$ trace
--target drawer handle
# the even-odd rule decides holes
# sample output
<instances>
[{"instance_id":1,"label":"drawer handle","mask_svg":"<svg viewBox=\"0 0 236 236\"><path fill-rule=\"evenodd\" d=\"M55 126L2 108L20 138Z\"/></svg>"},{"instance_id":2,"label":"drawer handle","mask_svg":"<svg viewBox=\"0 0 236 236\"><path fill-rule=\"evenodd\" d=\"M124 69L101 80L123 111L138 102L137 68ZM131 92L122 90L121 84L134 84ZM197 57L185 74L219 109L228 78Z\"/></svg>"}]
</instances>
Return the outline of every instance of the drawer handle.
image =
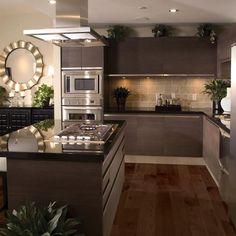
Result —
<instances>
[{"instance_id":1,"label":"drawer handle","mask_svg":"<svg viewBox=\"0 0 236 236\"><path fill-rule=\"evenodd\" d=\"M221 162L221 160L218 160L219 165L222 173L227 174L225 175L229 176L229 172L228 171L223 165Z\"/></svg>"}]
</instances>

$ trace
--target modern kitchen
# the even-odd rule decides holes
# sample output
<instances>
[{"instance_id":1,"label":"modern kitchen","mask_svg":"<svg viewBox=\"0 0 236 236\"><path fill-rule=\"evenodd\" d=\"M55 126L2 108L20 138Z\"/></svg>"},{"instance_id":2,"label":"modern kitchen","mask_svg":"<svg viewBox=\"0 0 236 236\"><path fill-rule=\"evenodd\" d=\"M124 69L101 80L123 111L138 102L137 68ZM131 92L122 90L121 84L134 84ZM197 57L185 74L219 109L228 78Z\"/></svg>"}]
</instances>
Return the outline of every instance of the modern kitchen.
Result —
<instances>
[{"instance_id":1,"label":"modern kitchen","mask_svg":"<svg viewBox=\"0 0 236 236\"><path fill-rule=\"evenodd\" d=\"M236 236L236 229L236 147L236 101L234 93L236 89L236 18L234 12L236 3L232 0L227 3L207 1L203 2L187 1L154 1L62 0L13 0L0 3L0 23L2 31L0 43L0 235L60 235L111 236L125 235L170 236L198 235L205 236Z\"/></svg>"}]
</instances>

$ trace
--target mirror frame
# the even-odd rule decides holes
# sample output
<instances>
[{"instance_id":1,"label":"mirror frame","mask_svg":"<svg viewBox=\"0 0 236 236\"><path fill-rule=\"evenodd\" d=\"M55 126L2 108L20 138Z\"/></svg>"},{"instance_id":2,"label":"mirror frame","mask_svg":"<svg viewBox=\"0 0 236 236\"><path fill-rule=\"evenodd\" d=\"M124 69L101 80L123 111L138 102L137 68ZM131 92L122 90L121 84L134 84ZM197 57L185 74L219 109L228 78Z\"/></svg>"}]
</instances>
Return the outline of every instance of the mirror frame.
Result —
<instances>
[{"instance_id":1,"label":"mirror frame","mask_svg":"<svg viewBox=\"0 0 236 236\"><path fill-rule=\"evenodd\" d=\"M32 125L30 126L29 127L29 131L35 136L38 146L38 152L44 152L45 148L45 145L43 137L39 130L34 126ZM1 143L0 141L0 147L2 151L9 151L8 145L8 141L11 135L12 134L7 134L0 137L0 139ZM18 131L14 131L14 133L16 132Z\"/></svg>"},{"instance_id":2,"label":"mirror frame","mask_svg":"<svg viewBox=\"0 0 236 236\"><path fill-rule=\"evenodd\" d=\"M44 67L42 54L39 52L38 48L31 43L21 40L20 41L11 43L6 48L5 47L2 55L0 55L0 76L5 84L11 88L11 89L16 90L16 84L18 83L20 86L20 91L22 91L30 89L38 83L43 74L43 67ZM34 57L36 64L36 68L35 73L30 80L25 83L19 83L12 78L7 74L6 67L7 59L10 54L15 50L17 50L18 49L25 49L32 53Z\"/></svg>"}]
</instances>

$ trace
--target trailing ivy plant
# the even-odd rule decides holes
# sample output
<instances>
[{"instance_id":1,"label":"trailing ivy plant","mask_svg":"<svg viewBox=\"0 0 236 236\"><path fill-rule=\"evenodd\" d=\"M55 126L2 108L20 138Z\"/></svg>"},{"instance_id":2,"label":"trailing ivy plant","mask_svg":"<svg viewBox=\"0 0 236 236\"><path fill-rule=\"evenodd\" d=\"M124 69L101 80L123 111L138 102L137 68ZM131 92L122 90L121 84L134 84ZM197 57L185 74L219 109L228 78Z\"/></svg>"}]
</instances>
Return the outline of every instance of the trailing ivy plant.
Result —
<instances>
[{"instance_id":1,"label":"trailing ivy plant","mask_svg":"<svg viewBox=\"0 0 236 236\"><path fill-rule=\"evenodd\" d=\"M41 107L41 108L49 106L49 102L52 97L53 99L54 91L52 86L45 85L47 84L42 84L42 85L37 88L39 89L35 92L34 103L33 101L33 106L37 107Z\"/></svg>"},{"instance_id":2,"label":"trailing ivy plant","mask_svg":"<svg viewBox=\"0 0 236 236\"><path fill-rule=\"evenodd\" d=\"M63 206L58 208L55 207L55 202L50 203L48 207L37 207L34 202L27 204L20 207L19 210L13 210L12 213L8 214L7 219L7 224L5 229L0 229L0 235L3 236L60 236L58 235L67 236L79 236L78 230L78 226L80 225L80 220L72 218L67 218L67 206Z\"/></svg>"},{"instance_id":3,"label":"trailing ivy plant","mask_svg":"<svg viewBox=\"0 0 236 236\"><path fill-rule=\"evenodd\" d=\"M111 39L118 41L122 40L129 36L129 34L131 30L130 28L125 26L119 25L113 25L112 27L111 25L107 31L108 33L108 38Z\"/></svg>"},{"instance_id":4,"label":"trailing ivy plant","mask_svg":"<svg viewBox=\"0 0 236 236\"><path fill-rule=\"evenodd\" d=\"M197 29L198 30L197 35L198 37L203 38L209 38L210 41L213 45L216 41L217 37L215 29L215 26L212 24L204 23L206 24L200 24Z\"/></svg>"},{"instance_id":5,"label":"trailing ivy plant","mask_svg":"<svg viewBox=\"0 0 236 236\"><path fill-rule=\"evenodd\" d=\"M171 27L163 24L157 24L152 27L152 32L154 35L154 37L159 37L170 36L172 28L171 30Z\"/></svg>"},{"instance_id":6,"label":"trailing ivy plant","mask_svg":"<svg viewBox=\"0 0 236 236\"><path fill-rule=\"evenodd\" d=\"M4 87L0 86L0 105L3 105L4 102L9 101L8 98L8 96L7 91Z\"/></svg>"}]
</instances>

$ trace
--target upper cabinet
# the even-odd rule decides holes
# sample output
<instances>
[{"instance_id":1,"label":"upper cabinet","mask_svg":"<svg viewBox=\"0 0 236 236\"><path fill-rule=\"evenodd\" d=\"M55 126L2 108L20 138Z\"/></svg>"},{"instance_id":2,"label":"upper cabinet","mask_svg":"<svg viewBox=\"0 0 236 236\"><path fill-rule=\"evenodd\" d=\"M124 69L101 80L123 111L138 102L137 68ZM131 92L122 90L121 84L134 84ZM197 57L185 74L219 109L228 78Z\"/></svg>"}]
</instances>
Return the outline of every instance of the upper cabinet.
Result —
<instances>
[{"instance_id":1,"label":"upper cabinet","mask_svg":"<svg viewBox=\"0 0 236 236\"><path fill-rule=\"evenodd\" d=\"M217 75L220 77L226 78L230 78L231 76L231 68L230 70L231 64L231 45L235 43L236 43L236 24L231 24L233 25L230 25L223 30L219 36L217 42Z\"/></svg>"},{"instance_id":2,"label":"upper cabinet","mask_svg":"<svg viewBox=\"0 0 236 236\"><path fill-rule=\"evenodd\" d=\"M108 50L108 55L109 59L108 62L109 74L200 74L207 75L205 74L216 75L216 45L212 45L208 40L204 40L194 37L163 37L161 38L129 38L124 41L111 43Z\"/></svg>"},{"instance_id":3,"label":"upper cabinet","mask_svg":"<svg viewBox=\"0 0 236 236\"><path fill-rule=\"evenodd\" d=\"M64 68L79 68L104 67L104 48L102 47L65 47L61 48L61 67Z\"/></svg>"}]
</instances>

